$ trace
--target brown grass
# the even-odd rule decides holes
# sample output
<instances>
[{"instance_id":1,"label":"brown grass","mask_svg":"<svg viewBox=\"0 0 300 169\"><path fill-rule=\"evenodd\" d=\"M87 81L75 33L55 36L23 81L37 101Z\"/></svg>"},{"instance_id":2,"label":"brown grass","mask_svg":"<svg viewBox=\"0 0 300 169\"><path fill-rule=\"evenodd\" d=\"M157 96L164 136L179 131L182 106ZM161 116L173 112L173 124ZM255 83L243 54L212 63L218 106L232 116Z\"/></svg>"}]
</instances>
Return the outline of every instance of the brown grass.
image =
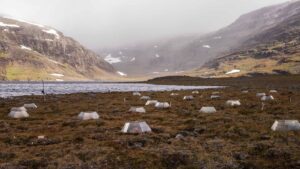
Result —
<instances>
[{"instance_id":1,"label":"brown grass","mask_svg":"<svg viewBox=\"0 0 300 169\"><path fill-rule=\"evenodd\" d=\"M26 96L0 100L0 168L113 168L238 168L299 168L300 152L300 132L273 132L270 128L275 119L300 119L300 95L298 90L280 89L278 94L274 94L275 101L266 103L266 109L261 112L261 102L255 97L256 92L267 92L267 89L250 89L249 94L241 94L241 88L231 88L221 89L221 99L213 100L208 99L213 90L202 90L193 101L183 101L182 96L191 94L191 91L180 91L180 96L170 97L170 92L146 92L142 93L160 101L172 101L172 108L165 110L159 110L149 106L146 114L135 114L127 112L130 106L143 106L145 102L130 93L108 93L104 94L96 93L61 95L48 95L45 103L41 96ZM148 134L122 134L120 131L126 121L145 120L154 131ZM38 109L29 111L30 118L18 120L7 117L10 108L32 102L38 104ZM79 121L76 117L80 111L98 111L101 119L89 121ZM218 112L214 114L202 114L197 111L203 106L215 106ZM242 107L226 107L224 102L229 99L241 99ZM37 135L46 135L46 140L37 140ZM184 136L181 140L175 138L178 133ZM123 98L127 98L127 103L123 104ZM292 102L289 101L292 96Z\"/></svg>"}]
</instances>

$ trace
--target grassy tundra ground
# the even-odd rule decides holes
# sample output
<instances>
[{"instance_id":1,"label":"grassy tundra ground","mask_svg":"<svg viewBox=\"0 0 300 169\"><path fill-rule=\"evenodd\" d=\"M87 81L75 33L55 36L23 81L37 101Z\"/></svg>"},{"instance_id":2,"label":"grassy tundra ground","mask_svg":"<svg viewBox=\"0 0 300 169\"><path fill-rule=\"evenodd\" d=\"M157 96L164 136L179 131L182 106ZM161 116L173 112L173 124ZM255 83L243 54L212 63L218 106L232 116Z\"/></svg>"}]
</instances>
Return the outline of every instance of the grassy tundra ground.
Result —
<instances>
[{"instance_id":1,"label":"grassy tundra ground","mask_svg":"<svg viewBox=\"0 0 300 169\"><path fill-rule=\"evenodd\" d=\"M256 168L300 168L300 132L273 132L270 128L275 119L300 119L300 93L296 86L300 84L294 83L295 78L290 78L290 87L273 82L272 86L277 86L279 93L273 94L276 100L271 102L267 102L264 111L261 110L261 101L255 96L256 92L266 92L270 89L259 84L266 82L257 80L257 87L249 85L249 93L241 94L241 87L230 87L220 90L221 99L211 101L209 97L214 90L204 90L195 95L195 101L183 101L182 96L191 94L191 91L179 91L180 96L170 97L170 92L143 92L142 94L158 100L172 102L172 108L165 110L158 110L151 106L146 107L147 113L143 114L128 113L129 106L142 106L146 103L130 93L112 93L102 94L94 93L47 96L45 103L41 96L27 96L10 99L0 99L0 168L121 168L125 169L156 168ZM146 134L122 134L120 131L126 121L145 120L154 132ZM34 110L29 110L30 118L18 120L7 117L10 107L17 106L32 102L36 103L38 108ZM76 118L80 111L98 111L100 115L100 120L80 121ZM229 99L240 99L243 106L234 108L225 106L225 101ZM198 112L202 106L215 106L218 111L214 114L203 114ZM45 135L47 139L41 140L36 138L40 135ZM182 134L182 138L175 138L177 134ZM191 83L191 81L181 82L176 83ZM193 84L201 84L195 80ZM122 101L127 98L126 104Z\"/></svg>"}]
</instances>

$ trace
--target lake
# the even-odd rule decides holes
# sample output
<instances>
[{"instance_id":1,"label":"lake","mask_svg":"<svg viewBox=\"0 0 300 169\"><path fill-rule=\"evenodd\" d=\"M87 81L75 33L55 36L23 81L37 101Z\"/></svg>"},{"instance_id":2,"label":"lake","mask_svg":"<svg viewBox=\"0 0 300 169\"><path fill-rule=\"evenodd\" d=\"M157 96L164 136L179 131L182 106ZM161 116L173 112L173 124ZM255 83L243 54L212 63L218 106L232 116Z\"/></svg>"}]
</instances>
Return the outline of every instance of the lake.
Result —
<instances>
[{"instance_id":1,"label":"lake","mask_svg":"<svg viewBox=\"0 0 300 169\"><path fill-rule=\"evenodd\" d=\"M76 93L99 92L103 93L110 92L121 92L144 91L160 91L193 90L207 89L222 88L219 86L189 86L167 85L158 85L138 83L114 83L92 82L45 82L44 87L46 94L67 94ZM42 95L43 85L44 84L36 82L2 82L0 85L0 97L4 98L9 97L15 96L34 95Z\"/></svg>"}]
</instances>

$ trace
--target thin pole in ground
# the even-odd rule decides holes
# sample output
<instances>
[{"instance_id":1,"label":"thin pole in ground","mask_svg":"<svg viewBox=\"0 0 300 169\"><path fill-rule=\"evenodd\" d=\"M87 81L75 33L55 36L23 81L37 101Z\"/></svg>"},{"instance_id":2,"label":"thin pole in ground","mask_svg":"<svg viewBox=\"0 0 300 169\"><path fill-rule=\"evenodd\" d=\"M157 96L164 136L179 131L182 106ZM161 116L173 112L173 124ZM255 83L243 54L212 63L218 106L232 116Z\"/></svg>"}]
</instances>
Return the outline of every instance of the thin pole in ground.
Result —
<instances>
[{"instance_id":1,"label":"thin pole in ground","mask_svg":"<svg viewBox=\"0 0 300 169\"><path fill-rule=\"evenodd\" d=\"M45 103L46 99L46 95L45 90L44 80L42 80L42 82L43 88L41 92L42 92L44 100Z\"/></svg>"}]
</instances>

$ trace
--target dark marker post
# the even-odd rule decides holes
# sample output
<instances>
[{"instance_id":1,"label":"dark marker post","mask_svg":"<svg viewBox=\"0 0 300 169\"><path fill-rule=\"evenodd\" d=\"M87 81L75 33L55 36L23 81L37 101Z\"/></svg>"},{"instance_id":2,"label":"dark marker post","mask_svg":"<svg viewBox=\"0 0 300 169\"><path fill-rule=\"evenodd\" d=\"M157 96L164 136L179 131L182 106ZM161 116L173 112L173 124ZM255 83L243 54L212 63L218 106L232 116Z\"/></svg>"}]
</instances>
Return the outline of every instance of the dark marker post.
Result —
<instances>
[{"instance_id":1,"label":"dark marker post","mask_svg":"<svg viewBox=\"0 0 300 169\"><path fill-rule=\"evenodd\" d=\"M45 90L44 81L42 80L43 87L42 91L41 91L44 97L44 103L46 100L45 93L46 95Z\"/></svg>"}]
</instances>

